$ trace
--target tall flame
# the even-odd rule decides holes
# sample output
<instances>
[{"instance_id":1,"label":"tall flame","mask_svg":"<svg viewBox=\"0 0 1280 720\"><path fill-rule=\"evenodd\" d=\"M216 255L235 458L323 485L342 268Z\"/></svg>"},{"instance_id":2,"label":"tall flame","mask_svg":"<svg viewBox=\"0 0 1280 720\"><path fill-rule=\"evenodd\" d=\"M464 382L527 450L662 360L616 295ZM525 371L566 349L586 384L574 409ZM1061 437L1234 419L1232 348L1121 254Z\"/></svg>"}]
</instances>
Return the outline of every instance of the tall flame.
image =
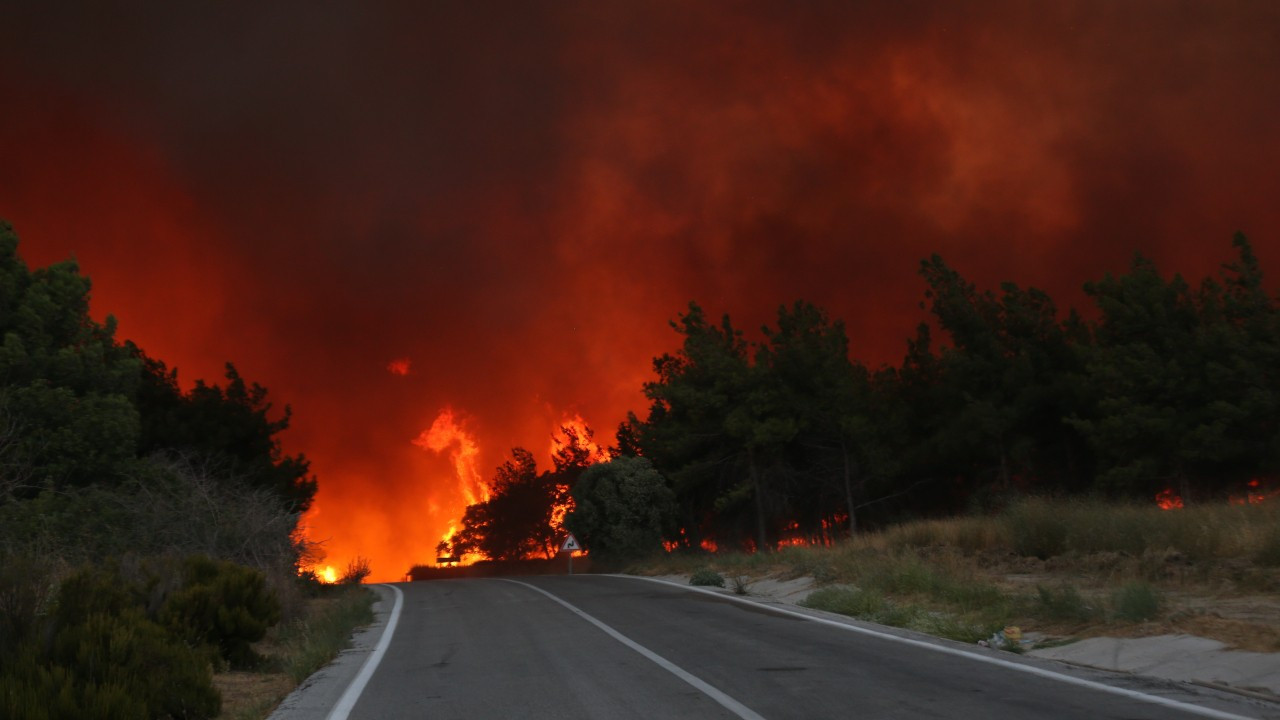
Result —
<instances>
[{"instance_id":1,"label":"tall flame","mask_svg":"<svg viewBox=\"0 0 1280 720\"><path fill-rule=\"evenodd\" d=\"M445 408L438 415L429 429L422 432L412 443L426 449L438 453L451 448L450 455L458 482L458 487L468 505L488 500L490 492L477 467L480 450L474 436L465 429L455 416L451 408Z\"/></svg>"}]
</instances>

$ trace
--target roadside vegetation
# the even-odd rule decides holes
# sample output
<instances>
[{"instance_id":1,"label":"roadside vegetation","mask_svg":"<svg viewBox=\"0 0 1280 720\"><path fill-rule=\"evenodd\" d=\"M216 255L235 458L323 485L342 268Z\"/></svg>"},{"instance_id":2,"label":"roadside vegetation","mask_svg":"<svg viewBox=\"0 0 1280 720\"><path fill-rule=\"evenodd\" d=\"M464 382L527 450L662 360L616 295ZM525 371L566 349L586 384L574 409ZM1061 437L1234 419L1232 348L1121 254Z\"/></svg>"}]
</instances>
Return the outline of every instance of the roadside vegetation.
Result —
<instances>
[{"instance_id":1,"label":"roadside vegetation","mask_svg":"<svg viewBox=\"0 0 1280 720\"><path fill-rule=\"evenodd\" d=\"M223 705L219 718L230 720L260 720L268 716L283 699L309 676L327 664L348 647L355 630L374 621L372 606L376 598L372 591L358 584L340 583L332 585L316 585L296 617L273 628L259 645L267 659L258 670L251 672L226 671L214 675L214 683L222 695Z\"/></svg>"},{"instance_id":2,"label":"roadside vegetation","mask_svg":"<svg viewBox=\"0 0 1280 720\"><path fill-rule=\"evenodd\" d=\"M238 703L223 702L226 675L295 675L333 655L355 625L367 621L370 597L358 584L368 567L349 571L350 588L334 592L299 571L315 562L318 549L305 540L298 523L317 489L306 458L282 453L278 435L289 426L290 408L275 408L263 386L245 380L229 362L222 382L180 386L177 373L130 342L116 340L114 318L98 323L88 313L90 284L72 260L31 271L17 254L17 235L0 220L0 716L37 720L173 718L213 718Z\"/></svg>"},{"instance_id":3,"label":"roadside vegetation","mask_svg":"<svg viewBox=\"0 0 1280 720\"><path fill-rule=\"evenodd\" d=\"M1055 519L1038 517L1034 496L1141 507L1160 500L1170 507L1222 504L1280 493L1280 314L1249 241L1237 234L1221 268L1195 282L1161 273L1152 260L1137 256L1126 271L1083 283L1090 307L1061 310L1045 292L1009 282L981 290L935 254L919 264L928 318L900 333L908 339L900 364L871 367L857 359L859 338L849 338L842 322L805 300L779 307L775 321L753 333L692 303L670 323L679 345L652 360L654 373L642 389L648 405L619 425L605 463L586 430L560 444L571 451L539 475L528 452L517 447L493 479L491 498L468 508L457 533L441 545L439 557L514 559L555 552L555 540L572 531L601 566L621 564L659 549L769 551L796 544L827 544L919 520L1007 513L998 531L1011 552L1040 559L1072 552L1146 553L1145 544L1168 547L1160 527L1134 517L1100 528L1077 510ZM1193 561L1214 552L1215 531L1187 531L1175 547ZM952 547L989 546L996 527L959 521ZM1260 556L1280 556L1272 539ZM1098 530L1068 537L1071 527Z\"/></svg>"},{"instance_id":4,"label":"roadside vegetation","mask_svg":"<svg viewBox=\"0 0 1280 720\"><path fill-rule=\"evenodd\" d=\"M669 553L630 566L632 573L691 575L691 584L707 584L705 577L814 578L814 590L802 604L874 622L911 629L967 643L985 639L1014 625L1032 642L1043 644L1096 635L1147 635L1179 631L1211 637L1243 649L1280 653L1280 567L1273 561L1280 508L1274 503L1202 505L1174 510L1082 500L1060 501L1030 499L995 514L908 522L828 547L790 546L773 553Z\"/></svg>"}]
</instances>

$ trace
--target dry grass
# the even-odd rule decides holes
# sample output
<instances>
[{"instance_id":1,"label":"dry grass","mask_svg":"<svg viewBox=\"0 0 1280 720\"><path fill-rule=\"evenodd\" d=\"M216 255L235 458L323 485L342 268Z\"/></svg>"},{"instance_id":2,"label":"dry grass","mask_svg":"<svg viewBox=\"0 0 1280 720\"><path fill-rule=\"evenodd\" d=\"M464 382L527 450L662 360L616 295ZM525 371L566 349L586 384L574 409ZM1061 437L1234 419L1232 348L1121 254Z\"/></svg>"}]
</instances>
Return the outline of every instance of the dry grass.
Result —
<instances>
[{"instance_id":1,"label":"dry grass","mask_svg":"<svg viewBox=\"0 0 1280 720\"><path fill-rule=\"evenodd\" d=\"M1255 506L1207 505L1172 511L1095 502L1029 500L998 515L909 522L830 547L788 547L771 554L674 555L655 558L631 569L644 574L689 573L701 568L729 575L810 577L831 590L814 601L847 608L854 615L968 641L1010 624L1050 640L1096 636L1142 636L1182 632L1213 638L1243 650L1280 652L1280 561L1276 561L1280 522L1280 502Z\"/></svg>"},{"instance_id":2,"label":"dry grass","mask_svg":"<svg viewBox=\"0 0 1280 720\"><path fill-rule=\"evenodd\" d=\"M261 672L219 672L214 675L214 683L222 696L221 720L260 720L268 716L281 701L310 674L327 663L348 645L355 629L372 621L372 604L375 598L370 590L359 585L329 588L322 596L307 599L302 611L295 620L272 629L264 640L254 646L255 650L270 659Z\"/></svg>"}]
</instances>

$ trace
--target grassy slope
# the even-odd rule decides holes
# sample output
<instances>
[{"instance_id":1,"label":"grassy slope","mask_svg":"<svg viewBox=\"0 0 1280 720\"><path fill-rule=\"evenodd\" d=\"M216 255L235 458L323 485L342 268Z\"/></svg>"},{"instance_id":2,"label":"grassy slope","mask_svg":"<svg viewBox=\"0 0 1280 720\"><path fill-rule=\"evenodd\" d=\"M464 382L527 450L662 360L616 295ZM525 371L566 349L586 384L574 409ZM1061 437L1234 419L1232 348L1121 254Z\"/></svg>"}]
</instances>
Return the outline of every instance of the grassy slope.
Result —
<instances>
[{"instance_id":1,"label":"grassy slope","mask_svg":"<svg viewBox=\"0 0 1280 720\"><path fill-rule=\"evenodd\" d=\"M788 547L771 554L667 555L633 567L632 571L646 574L687 573L709 567L729 576L813 576L820 586L805 603L872 621L970 642L987 637L1013 624L1045 642L1098 635L1150 635L1179 631L1212 637L1244 650L1280 652L1280 501L1254 506L1213 505L1166 512L1153 507L1117 506L1094 502L1053 502L1036 500L1021 503L998 515L911 522L830 547Z\"/></svg>"}]
</instances>

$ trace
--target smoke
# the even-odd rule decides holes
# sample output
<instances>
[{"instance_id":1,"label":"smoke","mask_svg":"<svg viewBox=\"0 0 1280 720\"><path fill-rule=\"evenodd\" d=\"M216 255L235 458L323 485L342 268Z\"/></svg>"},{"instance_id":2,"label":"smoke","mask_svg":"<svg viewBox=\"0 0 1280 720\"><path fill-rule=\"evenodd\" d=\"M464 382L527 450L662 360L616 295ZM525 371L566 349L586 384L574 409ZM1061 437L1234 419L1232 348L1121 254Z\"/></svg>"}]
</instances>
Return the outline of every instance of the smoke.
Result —
<instances>
[{"instance_id":1,"label":"smoke","mask_svg":"<svg viewBox=\"0 0 1280 720\"><path fill-rule=\"evenodd\" d=\"M452 458L461 443L429 449L413 444L452 407L474 441L474 471L483 480L514 444L541 450L566 416L581 415L606 443L627 409L640 409L652 358L677 342L667 323L691 298L751 331L796 297L814 301L848 323L854 355L873 364L897 361L921 310L917 262L933 251L984 287L1006 279L1045 288L1062 304L1080 303L1082 282L1125 267L1135 250L1196 278L1228 258L1231 232L1249 233L1266 267L1280 254L1280 216L1273 198L1280 139L1272 130L1280 105L1280 9L1274 3L1206 2L894 3L560 3L485 9L422 3L230 5L8 3L1 11L0 215L16 223L28 261L41 265L74 254L94 282L94 311L118 315L122 334L180 369L180 379L215 378L226 359L295 408L285 450L308 454L322 486L310 524L338 567L359 554L372 559L375 578L397 578L412 561L428 561L464 498Z\"/></svg>"}]
</instances>

